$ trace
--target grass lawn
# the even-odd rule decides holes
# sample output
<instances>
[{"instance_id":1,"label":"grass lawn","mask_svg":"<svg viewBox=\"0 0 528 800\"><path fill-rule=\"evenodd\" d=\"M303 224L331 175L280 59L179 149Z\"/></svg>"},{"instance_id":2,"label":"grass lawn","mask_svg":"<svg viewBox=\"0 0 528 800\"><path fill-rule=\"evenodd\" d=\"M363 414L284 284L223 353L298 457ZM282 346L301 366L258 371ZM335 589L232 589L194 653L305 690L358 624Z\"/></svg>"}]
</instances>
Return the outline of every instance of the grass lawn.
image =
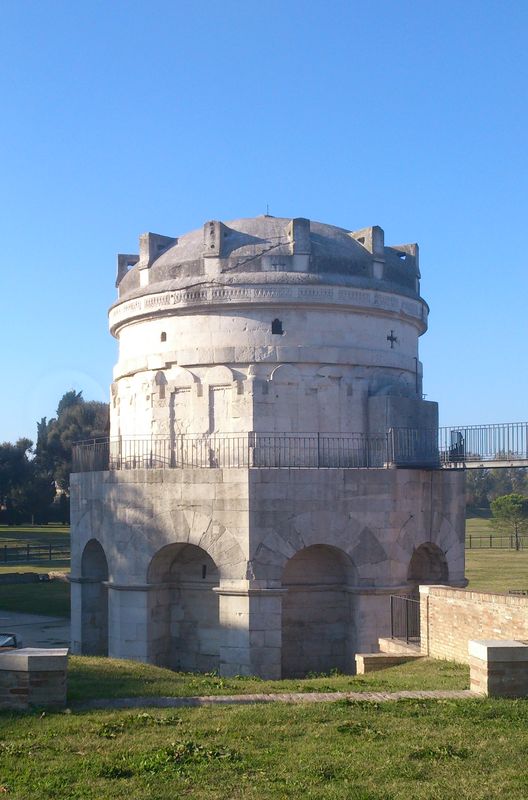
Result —
<instances>
[{"instance_id":1,"label":"grass lawn","mask_svg":"<svg viewBox=\"0 0 528 800\"><path fill-rule=\"evenodd\" d=\"M506 592L510 589L528 589L528 551L489 549L485 550L466 550L466 576L470 582L468 588L500 592Z\"/></svg>"},{"instance_id":2,"label":"grass lawn","mask_svg":"<svg viewBox=\"0 0 528 800\"><path fill-rule=\"evenodd\" d=\"M30 526L32 525L20 526L14 526L0 525L0 546L9 543L24 544L28 542L40 543L45 545L50 543L50 540L55 543L63 545L69 544L70 534L70 530L69 526L54 525Z\"/></svg>"},{"instance_id":3,"label":"grass lawn","mask_svg":"<svg viewBox=\"0 0 528 800\"><path fill-rule=\"evenodd\" d=\"M28 613L37 613L45 615L70 617L70 584L63 581L44 581L46 582L19 584L0 584L0 610L13 611ZM27 571L32 568L27 568L21 571Z\"/></svg>"},{"instance_id":4,"label":"grass lawn","mask_svg":"<svg viewBox=\"0 0 528 800\"><path fill-rule=\"evenodd\" d=\"M0 715L0 790L15 800L69 799L116 800L191 798L195 800L403 800L519 800L528 796L526 756L528 749L528 701L416 701L408 700L388 703L341 702L310 705L227 706L202 708L59 714Z\"/></svg>"},{"instance_id":5,"label":"grass lawn","mask_svg":"<svg viewBox=\"0 0 528 800\"><path fill-rule=\"evenodd\" d=\"M359 676L335 675L276 681L266 681L253 677L222 678L213 673L207 674L179 673L166 669L135 662L104 658L71 656L69 660L68 685L70 701L82 701L97 698L148 696L183 696L262 693L333 691L393 691L415 689L469 689L469 670L467 666L450 662L425 659L396 666L381 671Z\"/></svg>"},{"instance_id":6,"label":"grass lawn","mask_svg":"<svg viewBox=\"0 0 528 800\"><path fill-rule=\"evenodd\" d=\"M31 572L38 573L61 572L67 574L70 572L70 559L55 559L51 561L45 561L16 563L5 565L0 565L0 574L11 573L22 573Z\"/></svg>"},{"instance_id":7,"label":"grass lawn","mask_svg":"<svg viewBox=\"0 0 528 800\"><path fill-rule=\"evenodd\" d=\"M485 535L493 534L494 532L493 522L491 518L479 517L468 517L466 520L466 538L468 534Z\"/></svg>"},{"instance_id":8,"label":"grass lawn","mask_svg":"<svg viewBox=\"0 0 528 800\"><path fill-rule=\"evenodd\" d=\"M68 553L64 558L64 551L52 553L52 560L49 559L47 548L68 548L70 544L70 531L69 526L44 525L40 526L8 526L2 525L0 529L0 573L15 572L46 572L53 571L70 572L70 561ZM25 560L25 545L38 546L44 550L30 552L30 559ZM24 556L24 560L16 558L16 552Z\"/></svg>"}]
</instances>

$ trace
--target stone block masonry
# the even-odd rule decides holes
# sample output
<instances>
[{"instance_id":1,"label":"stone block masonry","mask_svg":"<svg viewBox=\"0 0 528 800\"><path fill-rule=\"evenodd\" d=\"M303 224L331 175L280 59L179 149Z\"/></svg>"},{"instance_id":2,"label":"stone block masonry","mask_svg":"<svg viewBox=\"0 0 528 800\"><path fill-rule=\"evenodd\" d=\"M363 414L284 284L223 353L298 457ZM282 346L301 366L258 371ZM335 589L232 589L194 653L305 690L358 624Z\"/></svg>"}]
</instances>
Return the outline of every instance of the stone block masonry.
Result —
<instances>
[{"instance_id":1,"label":"stone block masonry","mask_svg":"<svg viewBox=\"0 0 528 800\"><path fill-rule=\"evenodd\" d=\"M68 649L23 648L6 652L0 654L0 710L15 710L24 711L34 708L63 708L66 704Z\"/></svg>"},{"instance_id":2,"label":"stone block masonry","mask_svg":"<svg viewBox=\"0 0 528 800\"><path fill-rule=\"evenodd\" d=\"M414 243L386 248L382 229L376 226L354 231L301 218L263 216L224 222L208 220L204 227L178 237L142 234L138 254L122 254L118 260L118 299L109 311L110 330L120 343L111 391L109 441L82 445L71 482L72 600L72 652L133 659L175 669L251 675L272 679L335 670L354 671L354 653L371 651L390 630L390 595L413 593L421 582L464 586L464 472L440 470L436 446L437 404L423 399L418 340L427 328L428 306L420 296L418 250ZM388 457L389 430L398 447L401 458Z\"/></svg>"},{"instance_id":3,"label":"stone block masonry","mask_svg":"<svg viewBox=\"0 0 528 800\"><path fill-rule=\"evenodd\" d=\"M488 640L528 640L528 597L467 590L443 586L420 586L420 606L421 642L422 652L432 657L452 660L461 663L469 663L468 641L477 639Z\"/></svg>"}]
</instances>

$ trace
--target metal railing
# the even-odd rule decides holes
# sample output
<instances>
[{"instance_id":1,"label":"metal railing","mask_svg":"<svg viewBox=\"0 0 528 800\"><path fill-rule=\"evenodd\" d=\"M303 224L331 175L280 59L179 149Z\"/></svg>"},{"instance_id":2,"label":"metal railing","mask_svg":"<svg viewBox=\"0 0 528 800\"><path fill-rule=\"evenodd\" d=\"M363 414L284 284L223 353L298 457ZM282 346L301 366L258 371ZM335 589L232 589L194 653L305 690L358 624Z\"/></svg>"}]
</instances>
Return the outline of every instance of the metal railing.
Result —
<instances>
[{"instance_id":1,"label":"metal railing","mask_svg":"<svg viewBox=\"0 0 528 800\"><path fill-rule=\"evenodd\" d=\"M439 445L440 459L443 464L450 465L490 462L509 464L513 462L528 461L528 422L514 423L445 427L439 428Z\"/></svg>"},{"instance_id":2,"label":"metal railing","mask_svg":"<svg viewBox=\"0 0 528 800\"><path fill-rule=\"evenodd\" d=\"M420 467L424 468L489 466L528 466L528 423L511 423L500 425L445 427L439 429L391 428L383 433L270 433L266 432L183 434L145 437L136 436L95 439L73 445L73 471L78 472L146 468L250 467L343 468Z\"/></svg>"},{"instance_id":3,"label":"metal railing","mask_svg":"<svg viewBox=\"0 0 528 800\"><path fill-rule=\"evenodd\" d=\"M375 434L353 433L267 433L263 432L200 434L180 434L170 437L155 436L147 438L135 437L120 437L91 440L74 445L72 471L79 472L132 469L175 468L233 468L237 467L262 468L379 468L397 466L437 468L439 464L436 430L422 430L393 428L384 433Z\"/></svg>"},{"instance_id":4,"label":"metal railing","mask_svg":"<svg viewBox=\"0 0 528 800\"><path fill-rule=\"evenodd\" d=\"M511 534L502 535L498 534L477 534L471 533L466 535L465 548L468 549L525 549L528 547L528 536L524 535L519 535L516 543L515 535Z\"/></svg>"},{"instance_id":5,"label":"metal railing","mask_svg":"<svg viewBox=\"0 0 528 800\"><path fill-rule=\"evenodd\" d=\"M404 596L390 595L390 602L391 628L391 638L403 640L408 644L412 642L417 644L420 640L420 601L408 596Z\"/></svg>"}]
</instances>

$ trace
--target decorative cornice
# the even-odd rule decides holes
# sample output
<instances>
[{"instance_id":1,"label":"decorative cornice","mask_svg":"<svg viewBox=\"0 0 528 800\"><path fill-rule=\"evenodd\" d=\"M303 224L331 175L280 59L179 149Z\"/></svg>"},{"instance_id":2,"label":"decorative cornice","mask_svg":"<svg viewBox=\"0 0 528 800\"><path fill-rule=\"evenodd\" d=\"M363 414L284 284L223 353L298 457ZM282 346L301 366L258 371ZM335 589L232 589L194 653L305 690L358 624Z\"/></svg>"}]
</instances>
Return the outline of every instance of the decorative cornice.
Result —
<instances>
[{"instance_id":1,"label":"decorative cornice","mask_svg":"<svg viewBox=\"0 0 528 800\"><path fill-rule=\"evenodd\" d=\"M396 315L409 319L423 331L427 325L427 306L424 301L411 299L402 295L374 290L338 286L276 285L263 284L248 286L204 286L193 289L184 289L146 295L117 304L109 310L109 323L111 332L115 335L120 326L134 320L154 316L172 314L179 311L228 306L264 305L329 306L368 311L392 316Z\"/></svg>"}]
</instances>

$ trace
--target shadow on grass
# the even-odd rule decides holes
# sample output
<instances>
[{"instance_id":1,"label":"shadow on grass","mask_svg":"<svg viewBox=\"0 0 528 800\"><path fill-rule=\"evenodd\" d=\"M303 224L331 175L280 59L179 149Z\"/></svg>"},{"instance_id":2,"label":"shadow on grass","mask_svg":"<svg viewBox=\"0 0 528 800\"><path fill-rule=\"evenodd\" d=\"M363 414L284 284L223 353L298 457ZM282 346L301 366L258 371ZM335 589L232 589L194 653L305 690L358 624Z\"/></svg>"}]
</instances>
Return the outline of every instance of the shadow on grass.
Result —
<instances>
[{"instance_id":1,"label":"shadow on grass","mask_svg":"<svg viewBox=\"0 0 528 800\"><path fill-rule=\"evenodd\" d=\"M64 617L70 618L70 583L63 581L40 581L35 583L15 584L0 584L0 610Z\"/></svg>"},{"instance_id":2,"label":"shadow on grass","mask_svg":"<svg viewBox=\"0 0 528 800\"><path fill-rule=\"evenodd\" d=\"M87 701L91 699L148 696L170 696L174 697L289 692L386 691L452 689L466 689L469 685L469 671L468 666L428 659L403 664L365 675L332 675L276 681L265 681L253 676L225 678L213 673L181 673L143 663L98 657L72 656L69 661L68 688L69 700L73 702Z\"/></svg>"}]
</instances>

